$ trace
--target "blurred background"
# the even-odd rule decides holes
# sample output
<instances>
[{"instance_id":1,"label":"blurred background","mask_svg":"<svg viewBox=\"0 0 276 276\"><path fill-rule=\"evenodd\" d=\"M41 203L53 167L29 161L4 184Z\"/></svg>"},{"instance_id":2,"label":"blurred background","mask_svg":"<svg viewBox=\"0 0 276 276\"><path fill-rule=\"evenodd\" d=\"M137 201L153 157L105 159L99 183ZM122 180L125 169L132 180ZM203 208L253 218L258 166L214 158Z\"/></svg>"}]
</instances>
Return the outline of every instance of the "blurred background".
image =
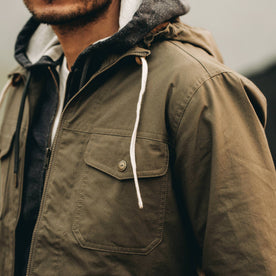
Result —
<instances>
[{"instance_id":1,"label":"blurred background","mask_svg":"<svg viewBox=\"0 0 276 276\"><path fill-rule=\"evenodd\" d=\"M276 37L275 33L276 29L276 0L242 0L238 1L222 0L190 0L191 8L190 13L181 19L186 23L195 26L206 28L212 32L224 58L226 65L247 76L261 89L267 98L268 102L268 120L267 133L273 155L275 162L276 150L276 107ZM16 64L13 58L13 50L16 37L21 28L30 15L25 8L22 0L8 0L1 4L0 17L0 35L1 39L0 50L0 88L5 84L7 74Z\"/></svg>"}]
</instances>

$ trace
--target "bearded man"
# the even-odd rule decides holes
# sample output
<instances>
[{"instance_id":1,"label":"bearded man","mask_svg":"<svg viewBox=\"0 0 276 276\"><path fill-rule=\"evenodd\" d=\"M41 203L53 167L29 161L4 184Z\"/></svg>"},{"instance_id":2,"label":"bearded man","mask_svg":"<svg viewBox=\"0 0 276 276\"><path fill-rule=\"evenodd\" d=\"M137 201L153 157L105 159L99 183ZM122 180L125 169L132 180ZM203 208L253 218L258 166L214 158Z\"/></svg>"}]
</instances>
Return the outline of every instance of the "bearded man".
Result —
<instances>
[{"instance_id":1,"label":"bearded man","mask_svg":"<svg viewBox=\"0 0 276 276\"><path fill-rule=\"evenodd\" d=\"M200 272L209 275L276 275L276 220L275 171L263 128L266 122L265 99L258 89L249 81L222 64L221 56L208 32L181 24L178 17L188 12L188 3L180 0L24 0L32 16L18 36L14 55L20 66L10 73L8 83L1 95L0 150L1 165L0 200L0 275L159 275L195 275Z\"/></svg>"}]
</instances>

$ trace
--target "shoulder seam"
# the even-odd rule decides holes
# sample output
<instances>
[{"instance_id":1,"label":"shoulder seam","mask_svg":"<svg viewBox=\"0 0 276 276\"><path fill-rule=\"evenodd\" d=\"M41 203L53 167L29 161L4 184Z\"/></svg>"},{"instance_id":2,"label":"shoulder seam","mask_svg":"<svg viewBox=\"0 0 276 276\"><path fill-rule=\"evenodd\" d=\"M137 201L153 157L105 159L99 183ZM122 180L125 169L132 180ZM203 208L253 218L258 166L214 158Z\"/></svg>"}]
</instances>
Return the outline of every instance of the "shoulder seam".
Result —
<instances>
[{"instance_id":1,"label":"shoulder seam","mask_svg":"<svg viewBox=\"0 0 276 276\"><path fill-rule=\"evenodd\" d=\"M195 88L193 92L190 94L190 98L188 100L186 104L183 108L180 116L179 117L179 122L178 120L176 131L175 130L176 136L174 137L177 137L181 122L183 119L185 112L188 107L194 96L204 84L210 80L211 80L219 76L222 76L224 74L230 74L234 75L233 72L229 71L224 71L217 73L213 75L209 75L209 78L208 78L204 80L199 84L197 88ZM238 78L239 80L241 79L239 78Z\"/></svg>"},{"instance_id":2,"label":"shoulder seam","mask_svg":"<svg viewBox=\"0 0 276 276\"><path fill-rule=\"evenodd\" d=\"M191 57L198 62L207 73L211 78L211 75L207 68L206 68L202 62L190 53L184 49L182 48L177 44L173 41L167 41L170 43L177 47L177 48L185 53Z\"/></svg>"}]
</instances>

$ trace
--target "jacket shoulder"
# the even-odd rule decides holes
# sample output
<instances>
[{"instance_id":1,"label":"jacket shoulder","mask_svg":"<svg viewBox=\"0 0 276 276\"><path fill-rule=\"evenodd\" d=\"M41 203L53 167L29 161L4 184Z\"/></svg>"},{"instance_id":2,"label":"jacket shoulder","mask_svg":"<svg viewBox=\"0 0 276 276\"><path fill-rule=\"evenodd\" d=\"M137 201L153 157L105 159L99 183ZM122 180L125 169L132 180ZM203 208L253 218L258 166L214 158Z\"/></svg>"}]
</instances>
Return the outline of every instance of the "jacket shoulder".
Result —
<instances>
[{"instance_id":1,"label":"jacket shoulder","mask_svg":"<svg viewBox=\"0 0 276 276\"><path fill-rule=\"evenodd\" d=\"M184 42L173 40L166 40L155 44L152 50L152 54L153 58L157 57L161 67L165 70L168 69L171 73L175 73L179 72L183 73L183 76L187 76L186 83L202 82L218 74L228 72L235 73L235 72L223 64L221 59L207 52L207 50L205 49L190 43L191 42Z\"/></svg>"},{"instance_id":2,"label":"jacket shoulder","mask_svg":"<svg viewBox=\"0 0 276 276\"><path fill-rule=\"evenodd\" d=\"M227 103L217 100L227 98L236 103L242 97L245 105L252 105L253 109L258 116L261 123L265 126L266 120L266 101L264 96L254 84L250 80L229 68L219 61L212 55L202 48L189 43L172 40L167 40L156 44L152 50L152 68L157 74L161 74L156 71L162 72L161 75L169 81L174 88L174 92L169 100L170 104L170 110L174 111L171 119L177 130L180 121L191 101L203 104L202 99L207 97L209 100L207 104L218 104L222 105ZM178 117L174 115L179 113Z\"/></svg>"}]
</instances>

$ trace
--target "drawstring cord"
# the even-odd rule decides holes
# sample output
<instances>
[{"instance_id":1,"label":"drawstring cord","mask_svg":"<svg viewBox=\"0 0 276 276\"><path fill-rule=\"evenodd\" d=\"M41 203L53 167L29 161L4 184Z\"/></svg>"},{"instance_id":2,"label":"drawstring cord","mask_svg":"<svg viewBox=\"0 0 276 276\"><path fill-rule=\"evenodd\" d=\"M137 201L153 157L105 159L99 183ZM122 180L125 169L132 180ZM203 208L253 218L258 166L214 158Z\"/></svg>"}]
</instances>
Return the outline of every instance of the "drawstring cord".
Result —
<instances>
[{"instance_id":1,"label":"drawstring cord","mask_svg":"<svg viewBox=\"0 0 276 276\"><path fill-rule=\"evenodd\" d=\"M139 65L142 65L142 70L141 87L138 100L136 112L136 118L134 127L131 139L130 148L130 159L132 167L134 178L135 187L138 201L138 205L140 209L143 209L143 203L140 190L137 174L136 157L135 152L136 144L137 132L139 124L140 118L141 108L143 96L145 92L148 74L148 65L146 59L143 57L140 58L136 57L136 60ZM88 58L84 65L84 66L81 77L79 88L80 89L84 86L87 76L88 69L90 62L90 58Z\"/></svg>"},{"instance_id":2,"label":"drawstring cord","mask_svg":"<svg viewBox=\"0 0 276 276\"><path fill-rule=\"evenodd\" d=\"M146 60L143 56L142 58L141 56L142 68L141 89L139 93L139 97L137 105L136 114L136 118L134 127L131 139L130 148L130 159L132 167L134 178L135 187L138 201L138 205L140 209L143 209L143 203L140 190L137 174L136 159L135 151L137 134L138 127L140 119L141 108L143 96L146 90L146 86L148 74L148 65Z\"/></svg>"},{"instance_id":3,"label":"drawstring cord","mask_svg":"<svg viewBox=\"0 0 276 276\"><path fill-rule=\"evenodd\" d=\"M31 77L31 73L29 71L28 74L24 90L23 92L21 101L19 111L16 128L15 135L15 143L14 162L14 173L16 176L16 189L18 186L18 181L19 161L19 155L20 137L20 133L22 122L25 104L26 98Z\"/></svg>"}]
</instances>

